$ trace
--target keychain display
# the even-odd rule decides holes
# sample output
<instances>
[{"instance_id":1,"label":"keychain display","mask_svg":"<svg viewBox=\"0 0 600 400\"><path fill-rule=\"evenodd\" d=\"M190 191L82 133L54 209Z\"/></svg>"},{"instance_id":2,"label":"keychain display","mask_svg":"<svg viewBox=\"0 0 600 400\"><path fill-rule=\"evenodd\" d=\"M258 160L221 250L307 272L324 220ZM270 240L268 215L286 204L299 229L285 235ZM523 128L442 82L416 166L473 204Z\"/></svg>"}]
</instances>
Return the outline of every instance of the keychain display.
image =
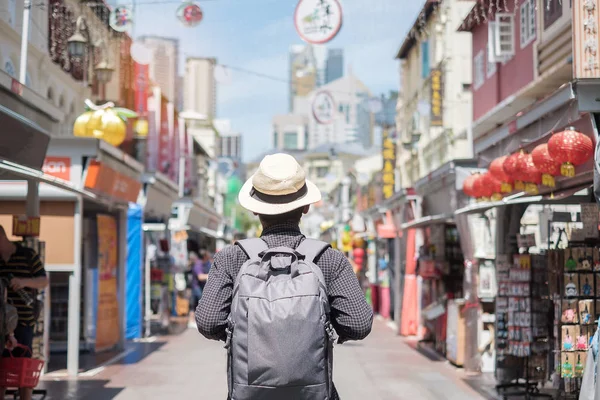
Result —
<instances>
[{"instance_id":1,"label":"keychain display","mask_svg":"<svg viewBox=\"0 0 600 400\"><path fill-rule=\"evenodd\" d=\"M579 320L582 325L587 325L594 324L595 320L594 319L594 300L581 300L578 305L579 315ZM563 321L563 323L575 323L578 321Z\"/></svg>"},{"instance_id":2,"label":"keychain display","mask_svg":"<svg viewBox=\"0 0 600 400\"><path fill-rule=\"evenodd\" d=\"M594 275L590 273L582 273L578 275L580 280L579 289L580 289L579 293L580 297L590 297L594 296Z\"/></svg>"},{"instance_id":3,"label":"keychain display","mask_svg":"<svg viewBox=\"0 0 600 400\"><path fill-rule=\"evenodd\" d=\"M561 321L566 324L573 324L578 323L579 319L578 320L579 315L577 310L578 310L577 306L578 304L577 300L564 300L562 303L562 314Z\"/></svg>"}]
</instances>

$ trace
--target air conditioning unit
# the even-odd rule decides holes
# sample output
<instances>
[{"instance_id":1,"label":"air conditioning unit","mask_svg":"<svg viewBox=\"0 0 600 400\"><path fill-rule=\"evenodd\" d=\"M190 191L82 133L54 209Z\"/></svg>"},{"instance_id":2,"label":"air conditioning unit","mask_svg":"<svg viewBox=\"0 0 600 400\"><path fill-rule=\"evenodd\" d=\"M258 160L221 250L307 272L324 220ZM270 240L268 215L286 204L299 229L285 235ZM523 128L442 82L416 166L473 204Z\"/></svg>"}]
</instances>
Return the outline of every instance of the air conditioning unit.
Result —
<instances>
[{"instance_id":1,"label":"air conditioning unit","mask_svg":"<svg viewBox=\"0 0 600 400\"><path fill-rule=\"evenodd\" d=\"M515 53L515 32L514 15L505 13L497 13L495 21L488 21L488 61L491 63L503 62L513 57Z\"/></svg>"}]
</instances>

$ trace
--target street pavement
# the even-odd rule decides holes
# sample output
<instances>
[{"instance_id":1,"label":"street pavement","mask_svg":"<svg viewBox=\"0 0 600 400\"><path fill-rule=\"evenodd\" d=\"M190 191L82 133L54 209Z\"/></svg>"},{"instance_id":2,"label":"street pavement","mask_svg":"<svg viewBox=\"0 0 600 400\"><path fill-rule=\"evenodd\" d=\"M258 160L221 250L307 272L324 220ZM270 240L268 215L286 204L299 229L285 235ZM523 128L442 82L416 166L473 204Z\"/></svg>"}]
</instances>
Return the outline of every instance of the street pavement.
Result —
<instances>
[{"instance_id":1,"label":"street pavement","mask_svg":"<svg viewBox=\"0 0 600 400\"><path fill-rule=\"evenodd\" d=\"M205 340L193 329L188 329L182 335L160 338L153 342L138 344L116 363L90 371L77 379L71 380L49 376L39 385L49 390L47 400L67 400L74 399L97 400L124 400L199 399L226 400L225 353L221 343ZM485 399L464 382L460 372L445 362L431 360L407 345L403 339L398 337L381 321L375 321L373 332L364 342L350 342L337 346L335 353L334 380L342 400L439 400L478 400Z\"/></svg>"}]
</instances>

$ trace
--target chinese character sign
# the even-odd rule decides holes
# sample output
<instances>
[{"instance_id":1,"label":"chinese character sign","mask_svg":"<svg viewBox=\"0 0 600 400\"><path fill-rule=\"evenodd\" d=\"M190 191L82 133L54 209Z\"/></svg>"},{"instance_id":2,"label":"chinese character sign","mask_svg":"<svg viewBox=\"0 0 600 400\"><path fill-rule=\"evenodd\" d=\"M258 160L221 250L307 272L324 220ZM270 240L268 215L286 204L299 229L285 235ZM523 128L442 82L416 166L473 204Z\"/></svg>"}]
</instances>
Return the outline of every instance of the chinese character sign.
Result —
<instances>
[{"instance_id":1,"label":"chinese character sign","mask_svg":"<svg viewBox=\"0 0 600 400\"><path fill-rule=\"evenodd\" d=\"M382 179L382 188L383 198L386 199L390 198L395 192L395 176L396 154L396 144L393 140L389 130L384 130L383 134L382 153L383 162Z\"/></svg>"},{"instance_id":2,"label":"chinese character sign","mask_svg":"<svg viewBox=\"0 0 600 400\"><path fill-rule=\"evenodd\" d=\"M431 89L430 126L443 126L443 92L442 71L440 67L431 70Z\"/></svg>"}]
</instances>

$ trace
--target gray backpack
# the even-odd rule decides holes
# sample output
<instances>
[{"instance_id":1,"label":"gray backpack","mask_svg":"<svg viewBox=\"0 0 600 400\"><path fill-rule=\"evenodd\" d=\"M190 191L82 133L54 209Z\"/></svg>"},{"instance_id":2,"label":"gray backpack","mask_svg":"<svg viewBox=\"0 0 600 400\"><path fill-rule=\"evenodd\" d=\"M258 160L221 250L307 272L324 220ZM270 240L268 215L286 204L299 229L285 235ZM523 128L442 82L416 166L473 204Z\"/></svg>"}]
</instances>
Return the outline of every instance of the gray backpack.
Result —
<instances>
[{"instance_id":1,"label":"gray backpack","mask_svg":"<svg viewBox=\"0 0 600 400\"><path fill-rule=\"evenodd\" d=\"M337 338L329 318L329 304L323 272L314 262L330 245L316 240L306 239L295 249L285 247L269 248L262 239L247 239L237 243L244 251L249 259L241 268L234 285L231 311L228 321L227 337L225 347L228 351L228 380L229 396L231 400L331 400L332 394L333 344Z\"/></svg>"}]
</instances>

